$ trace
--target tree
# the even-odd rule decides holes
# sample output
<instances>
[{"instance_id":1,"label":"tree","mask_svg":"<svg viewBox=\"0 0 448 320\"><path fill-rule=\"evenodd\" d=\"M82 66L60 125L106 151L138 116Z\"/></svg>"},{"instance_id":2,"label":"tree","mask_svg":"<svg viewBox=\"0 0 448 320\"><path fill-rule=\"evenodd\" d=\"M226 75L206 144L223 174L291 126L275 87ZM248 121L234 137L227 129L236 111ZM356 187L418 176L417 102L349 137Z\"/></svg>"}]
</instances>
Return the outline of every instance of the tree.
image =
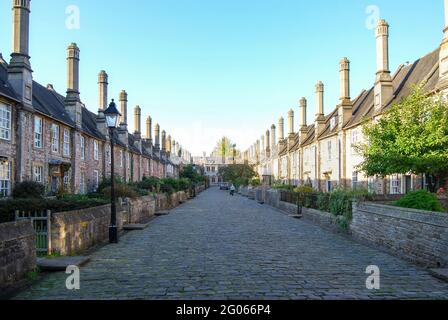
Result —
<instances>
[{"instance_id":1,"label":"tree","mask_svg":"<svg viewBox=\"0 0 448 320\"><path fill-rule=\"evenodd\" d=\"M245 164L233 164L228 166L219 168L219 173L225 181L230 182L237 186L244 185L248 185L251 179L257 176L257 175L252 166Z\"/></svg>"},{"instance_id":2,"label":"tree","mask_svg":"<svg viewBox=\"0 0 448 320\"><path fill-rule=\"evenodd\" d=\"M358 168L369 176L379 175L384 176L395 174L405 174L410 173L427 175L429 181L439 181L448 173L448 103L440 96L427 96L420 87L415 87L410 95L397 104L393 105L378 121L367 121L363 127L363 133L367 142L356 146L359 153L363 156L364 160ZM435 183L429 186L434 191Z\"/></svg>"},{"instance_id":3,"label":"tree","mask_svg":"<svg viewBox=\"0 0 448 320\"><path fill-rule=\"evenodd\" d=\"M193 165L186 165L182 170L180 174L180 178L184 178L188 179L194 184L198 184L203 182L204 180L204 178L197 170Z\"/></svg>"},{"instance_id":4,"label":"tree","mask_svg":"<svg viewBox=\"0 0 448 320\"><path fill-rule=\"evenodd\" d=\"M215 148L215 149L214 153L219 156L224 157L233 157L233 156L237 157L240 153L237 149L236 151L236 145L227 137L223 137L223 138L219 140Z\"/></svg>"}]
</instances>

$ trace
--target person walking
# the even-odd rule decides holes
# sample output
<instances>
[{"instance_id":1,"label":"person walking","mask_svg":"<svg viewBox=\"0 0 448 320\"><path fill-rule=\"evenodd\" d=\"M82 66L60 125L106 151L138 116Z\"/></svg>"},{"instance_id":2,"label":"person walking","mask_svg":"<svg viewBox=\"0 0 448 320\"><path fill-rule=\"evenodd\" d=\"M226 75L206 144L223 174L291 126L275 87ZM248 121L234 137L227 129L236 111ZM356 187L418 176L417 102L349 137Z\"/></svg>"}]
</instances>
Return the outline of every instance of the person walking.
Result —
<instances>
[{"instance_id":1,"label":"person walking","mask_svg":"<svg viewBox=\"0 0 448 320\"><path fill-rule=\"evenodd\" d=\"M230 195L233 196L234 196L235 191L236 189L234 185L232 184L230 188Z\"/></svg>"}]
</instances>

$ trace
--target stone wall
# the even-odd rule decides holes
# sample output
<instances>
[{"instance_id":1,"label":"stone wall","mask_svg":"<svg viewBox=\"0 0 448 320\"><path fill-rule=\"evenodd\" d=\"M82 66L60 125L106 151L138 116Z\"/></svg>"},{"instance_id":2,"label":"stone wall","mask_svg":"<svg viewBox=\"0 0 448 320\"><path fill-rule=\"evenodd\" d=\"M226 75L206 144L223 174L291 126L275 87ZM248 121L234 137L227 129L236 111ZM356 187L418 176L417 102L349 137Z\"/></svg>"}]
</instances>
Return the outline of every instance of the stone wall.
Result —
<instances>
[{"instance_id":1,"label":"stone wall","mask_svg":"<svg viewBox=\"0 0 448 320\"><path fill-rule=\"evenodd\" d=\"M353 212L353 220L350 228L353 236L357 239L378 245L386 249L392 253L405 259L426 267L444 267L448 265L448 214L428 212L419 210L407 209L371 203L354 203Z\"/></svg>"},{"instance_id":2,"label":"stone wall","mask_svg":"<svg viewBox=\"0 0 448 320\"><path fill-rule=\"evenodd\" d=\"M126 208L127 214L125 218L128 224L133 224L147 221L150 218L155 215L156 207L156 199L152 196L147 196L134 199L128 199Z\"/></svg>"},{"instance_id":3,"label":"stone wall","mask_svg":"<svg viewBox=\"0 0 448 320\"><path fill-rule=\"evenodd\" d=\"M30 221L21 221L17 222L13 222L0 224L0 287L1 291L21 280L25 278L27 274L35 269L36 265L35 233Z\"/></svg>"},{"instance_id":4,"label":"stone wall","mask_svg":"<svg viewBox=\"0 0 448 320\"><path fill-rule=\"evenodd\" d=\"M111 218L111 211L110 204L98 207L61 213L53 213L51 219L51 245L53 253L58 253L62 255L75 255L81 253L95 245L103 243L109 238L109 229ZM126 214L118 205L117 210L117 222L118 230L123 230L123 224L126 220Z\"/></svg>"},{"instance_id":5,"label":"stone wall","mask_svg":"<svg viewBox=\"0 0 448 320\"><path fill-rule=\"evenodd\" d=\"M303 219L321 227L336 233L340 233L342 232L340 228L337 223L337 217L330 213L312 209L306 208L302 208L302 217Z\"/></svg>"}]
</instances>

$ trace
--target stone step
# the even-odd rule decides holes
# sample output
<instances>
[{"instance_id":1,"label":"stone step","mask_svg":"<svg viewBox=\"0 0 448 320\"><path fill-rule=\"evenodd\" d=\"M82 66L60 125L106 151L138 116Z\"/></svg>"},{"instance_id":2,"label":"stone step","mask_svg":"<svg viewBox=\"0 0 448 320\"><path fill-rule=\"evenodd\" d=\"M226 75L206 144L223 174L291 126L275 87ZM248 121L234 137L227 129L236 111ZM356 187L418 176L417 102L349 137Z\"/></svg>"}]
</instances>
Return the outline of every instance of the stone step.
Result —
<instances>
[{"instance_id":1,"label":"stone step","mask_svg":"<svg viewBox=\"0 0 448 320\"><path fill-rule=\"evenodd\" d=\"M430 269L429 271L431 275L437 278L446 282L448 282L448 268L441 268L437 269Z\"/></svg>"},{"instance_id":2,"label":"stone step","mask_svg":"<svg viewBox=\"0 0 448 320\"><path fill-rule=\"evenodd\" d=\"M162 216L167 215L171 212L167 210L164 211L159 211L154 214L157 216Z\"/></svg>"},{"instance_id":3,"label":"stone step","mask_svg":"<svg viewBox=\"0 0 448 320\"><path fill-rule=\"evenodd\" d=\"M62 271L66 271L68 266L75 266L79 267L83 265L89 261L91 257L83 256L77 256L73 257L66 257L44 258L37 258L37 266L43 271L55 272Z\"/></svg>"},{"instance_id":4,"label":"stone step","mask_svg":"<svg viewBox=\"0 0 448 320\"><path fill-rule=\"evenodd\" d=\"M128 224L123 226L123 229L127 231L142 230L146 229L149 225L149 223L144 223L146 224Z\"/></svg>"}]
</instances>

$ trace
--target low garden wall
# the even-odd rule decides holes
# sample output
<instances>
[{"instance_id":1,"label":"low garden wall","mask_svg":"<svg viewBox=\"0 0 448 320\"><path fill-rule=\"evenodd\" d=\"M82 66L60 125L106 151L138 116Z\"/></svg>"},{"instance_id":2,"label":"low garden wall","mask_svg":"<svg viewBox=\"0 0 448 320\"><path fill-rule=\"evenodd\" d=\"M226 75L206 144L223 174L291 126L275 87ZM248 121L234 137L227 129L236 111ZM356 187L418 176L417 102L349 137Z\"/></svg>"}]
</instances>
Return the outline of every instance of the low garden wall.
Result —
<instances>
[{"instance_id":1,"label":"low garden wall","mask_svg":"<svg viewBox=\"0 0 448 320\"><path fill-rule=\"evenodd\" d=\"M76 255L98 244L104 243L109 237L109 229L111 218L111 208L109 204L104 206L61 213L52 213L51 222L51 249L53 253L57 253L61 255ZM117 226L119 231L123 230L123 225L126 221L126 212L119 206L117 206Z\"/></svg>"},{"instance_id":2,"label":"low garden wall","mask_svg":"<svg viewBox=\"0 0 448 320\"><path fill-rule=\"evenodd\" d=\"M25 278L29 272L35 270L36 262L35 233L30 221L19 221L19 222L0 223L0 292L4 292L8 287Z\"/></svg>"},{"instance_id":3,"label":"low garden wall","mask_svg":"<svg viewBox=\"0 0 448 320\"><path fill-rule=\"evenodd\" d=\"M145 222L150 218L155 215L156 207L156 199L152 196L146 196L135 199L128 199L126 208L127 214L126 220L128 224L134 224L138 223Z\"/></svg>"},{"instance_id":4,"label":"low garden wall","mask_svg":"<svg viewBox=\"0 0 448 320\"><path fill-rule=\"evenodd\" d=\"M446 267L448 264L448 214L444 213L437 213L411 209L395 207L365 202L353 204L353 219L350 228L352 235L357 239L378 245L386 249L392 253L410 261L426 267Z\"/></svg>"},{"instance_id":5,"label":"low garden wall","mask_svg":"<svg viewBox=\"0 0 448 320\"><path fill-rule=\"evenodd\" d=\"M170 195L162 194L158 194L156 197L156 211L163 211L172 209L176 207L181 203L187 201L187 197L186 192L182 191L180 192L174 193Z\"/></svg>"}]
</instances>

